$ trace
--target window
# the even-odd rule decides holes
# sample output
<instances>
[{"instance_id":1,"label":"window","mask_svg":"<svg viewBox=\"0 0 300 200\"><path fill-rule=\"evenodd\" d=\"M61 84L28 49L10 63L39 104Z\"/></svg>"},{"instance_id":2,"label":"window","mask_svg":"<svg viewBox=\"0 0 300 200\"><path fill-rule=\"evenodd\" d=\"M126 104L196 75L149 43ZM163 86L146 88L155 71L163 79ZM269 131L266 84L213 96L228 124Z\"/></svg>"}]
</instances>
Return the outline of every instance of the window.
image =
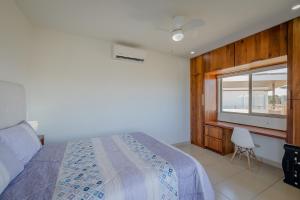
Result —
<instances>
[{"instance_id":1,"label":"window","mask_svg":"<svg viewBox=\"0 0 300 200\"><path fill-rule=\"evenodd\" d=\"M230 112L243 113L248 113L249 111L249 76L247 75L240 75L238 76L233 76L225 78L222 78L222 111Z\"/></svg>"},{"instance_id":2,"label":"window","mask_svg":"<svg viewBox=\"0 0 300 200\"><path fill-rule=\"evenodd\" d=\"M276 66L278 67L267 68L236 75L233 75L219 78L220 88L220 101L219 103L221 112L241 113L255 115L262 115L285 116L287 111L287 70L286 66Z\"/></svg>"},{"instance_id":3,"label":"window","mask_svg":"<svg viewBox=\"0 0 300 200\"><path fill-rule=\"evenodd\" d=\"M282 69L277 69L258 72L252 74L252 112L255 113L271 114L278 115L286 115L287 110L286 105L287 107L287 68L280 68Z\"/></svg>"}]
</instances>

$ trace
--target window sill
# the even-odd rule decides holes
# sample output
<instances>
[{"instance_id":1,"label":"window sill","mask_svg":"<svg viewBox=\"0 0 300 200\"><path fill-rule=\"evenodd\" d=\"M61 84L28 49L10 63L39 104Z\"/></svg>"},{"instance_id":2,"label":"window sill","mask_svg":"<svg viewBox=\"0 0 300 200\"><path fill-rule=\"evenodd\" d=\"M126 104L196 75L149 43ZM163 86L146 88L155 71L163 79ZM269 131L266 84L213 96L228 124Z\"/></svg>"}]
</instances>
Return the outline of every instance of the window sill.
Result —
<instances>
[{"instance_id":1,"label":"window sill","mask_svg":"<svg viewBox=\"0 0 300 200\"><path fill-rule=\"evenodd\" d=\"M270 114L258 113L253 113L255 112L249 113L245 113L239 112L241 113L236 112L224 111L219 112L222 113L228 114L239 115L243 115L257 117L255 116L264 117L273 118L286 119L287 117L287 115Z\"/></svg>"}]
</instances>

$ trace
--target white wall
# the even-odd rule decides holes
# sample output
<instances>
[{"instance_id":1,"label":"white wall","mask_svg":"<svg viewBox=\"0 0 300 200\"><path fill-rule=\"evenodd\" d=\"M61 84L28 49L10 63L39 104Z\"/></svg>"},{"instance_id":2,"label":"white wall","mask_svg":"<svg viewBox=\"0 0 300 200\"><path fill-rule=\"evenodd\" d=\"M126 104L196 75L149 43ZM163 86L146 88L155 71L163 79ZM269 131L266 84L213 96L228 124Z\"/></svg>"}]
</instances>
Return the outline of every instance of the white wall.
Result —
<instances>
[{"instance_id":1,"label":"white wall","mask_svg":"<svg viewBox=\"0 0 300 200\"><path fill-rule=\"evenodd\" d=\"M173 143L189 141L188 112L189 108L188 93L188 79L189 63L187 59L159 53L147 50L148 54L145 63L141 64L113 60L111 56L111 43L104 41L66 34L43 29L37 29L34 36L33 55L30 71L29 98L29 119L39 121L41 130L46 136L46 141L62 141L77 138L96 136L101 134L137 131L143 131L168 143Z\"/></svg>"},{"instance_id":2,"label":"white wall","mask_svg":"<svg viewBox=\"0 0 300 200\"><path fill-rule=\"evenodd\" d=\"M12 81L20 83L25 84L27 79L27 70L29 66L29 59L32 31L31 25L16 6L13 0L0 0L0 80Z\"/></svg>"},{"instance_id":3,"label":"white wall","mask_svg":"<svg viewBox=\"0 0 300 200\"><path fill-rule=\"evenodd\" d=\"M255 148L255 153L263 162L268 163L275 166L280 167L281 167L281 164L284 153L284 149L283 147L286 142L284 140L270 137L263 136L255 134L252 134L253 139L255 144L259 146L260 147Z\"/></svg>"},{"instance_id":4,"label":"white wall","mask_svg":"<svg viewBox=\"0 0 300 200\"><path fill-rule=\"evenodd\" d=\"M169 143L175 143L189 140L189 112L188 59L181 58L150 51L144 64L139 64L116 61L111 59L111 44L108 42L44 30L34 29L17 7L13 0L0 0L0 80L22 83L26 87L29 120L38 120L40 124L40 129L46 136L47 142L64 140L99 135L97 134L133 131L143 131Z\"/></svg>"},{"instance_id":5,"label":"white wall","mask_svg":"<svg viewBox=\"0 0 300 200\"><path fill-rule=\"evenodd\" d=\"M266 116L257 116L234 113L218 112L218 120L223 121L249 125L256 126L273 129L284 130L285 132L286 128L286 118L264 117Z\"/></svg>"}]
</instances>

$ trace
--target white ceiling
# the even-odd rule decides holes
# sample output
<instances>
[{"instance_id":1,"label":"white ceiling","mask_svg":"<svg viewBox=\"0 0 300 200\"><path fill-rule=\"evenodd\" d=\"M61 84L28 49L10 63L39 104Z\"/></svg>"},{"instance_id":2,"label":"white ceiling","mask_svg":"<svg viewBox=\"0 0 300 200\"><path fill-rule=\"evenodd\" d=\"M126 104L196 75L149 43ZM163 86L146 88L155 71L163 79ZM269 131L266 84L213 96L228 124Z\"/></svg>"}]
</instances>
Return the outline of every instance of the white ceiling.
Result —
<instances>
[{"instance_id":1,"label":"white ceiling","mask_svg":"<svg viewBox=\"0 0 300 200\"><path fill-rule=\"evenodd\" d=\"M17 4L34 25L50 28L70 33L79 34L85 36L108 40L156 50L182 56L189 56L190 51L195 51L196 55L234 41L243 37L265 29L300 15L300 10L292 11L291 6L296 2L293 0L16 0ZM177 43L171 40L170 34L158 30L163 27L169 27L172 23L172 17L176 15L183 15L190 19L198 18L204 21L205 25L198 29L186 33L183 41Z\"/></svg>"}]
</instances>

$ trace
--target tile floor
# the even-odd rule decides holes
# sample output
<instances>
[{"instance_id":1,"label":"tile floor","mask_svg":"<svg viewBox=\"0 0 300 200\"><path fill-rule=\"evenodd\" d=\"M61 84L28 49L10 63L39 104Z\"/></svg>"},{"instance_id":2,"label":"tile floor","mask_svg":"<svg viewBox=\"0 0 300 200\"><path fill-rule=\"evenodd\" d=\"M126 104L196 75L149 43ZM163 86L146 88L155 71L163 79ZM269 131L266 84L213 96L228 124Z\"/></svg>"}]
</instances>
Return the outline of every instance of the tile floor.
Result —
<instances>
[{"instance_id":1,"label":"tile floor","mask_svg":"<svg viewBox=\"0 0 300 200\"><path fill-rule=\"evenodd\" d=\"M252 164L254 165L250 171L247 167L247 162L245 157L240 160L237 158L232 162L230 162L231 155L222 156L213 152L196 146L191 144L181 144L176 146L180 149L196 158L206 170L215 190L217 200L249 200L253 199L258 200L300 200L300 189L297 189L282 182L283 174L282 170L274 167L257 162Z\"/></svg>"}]
</instances>

